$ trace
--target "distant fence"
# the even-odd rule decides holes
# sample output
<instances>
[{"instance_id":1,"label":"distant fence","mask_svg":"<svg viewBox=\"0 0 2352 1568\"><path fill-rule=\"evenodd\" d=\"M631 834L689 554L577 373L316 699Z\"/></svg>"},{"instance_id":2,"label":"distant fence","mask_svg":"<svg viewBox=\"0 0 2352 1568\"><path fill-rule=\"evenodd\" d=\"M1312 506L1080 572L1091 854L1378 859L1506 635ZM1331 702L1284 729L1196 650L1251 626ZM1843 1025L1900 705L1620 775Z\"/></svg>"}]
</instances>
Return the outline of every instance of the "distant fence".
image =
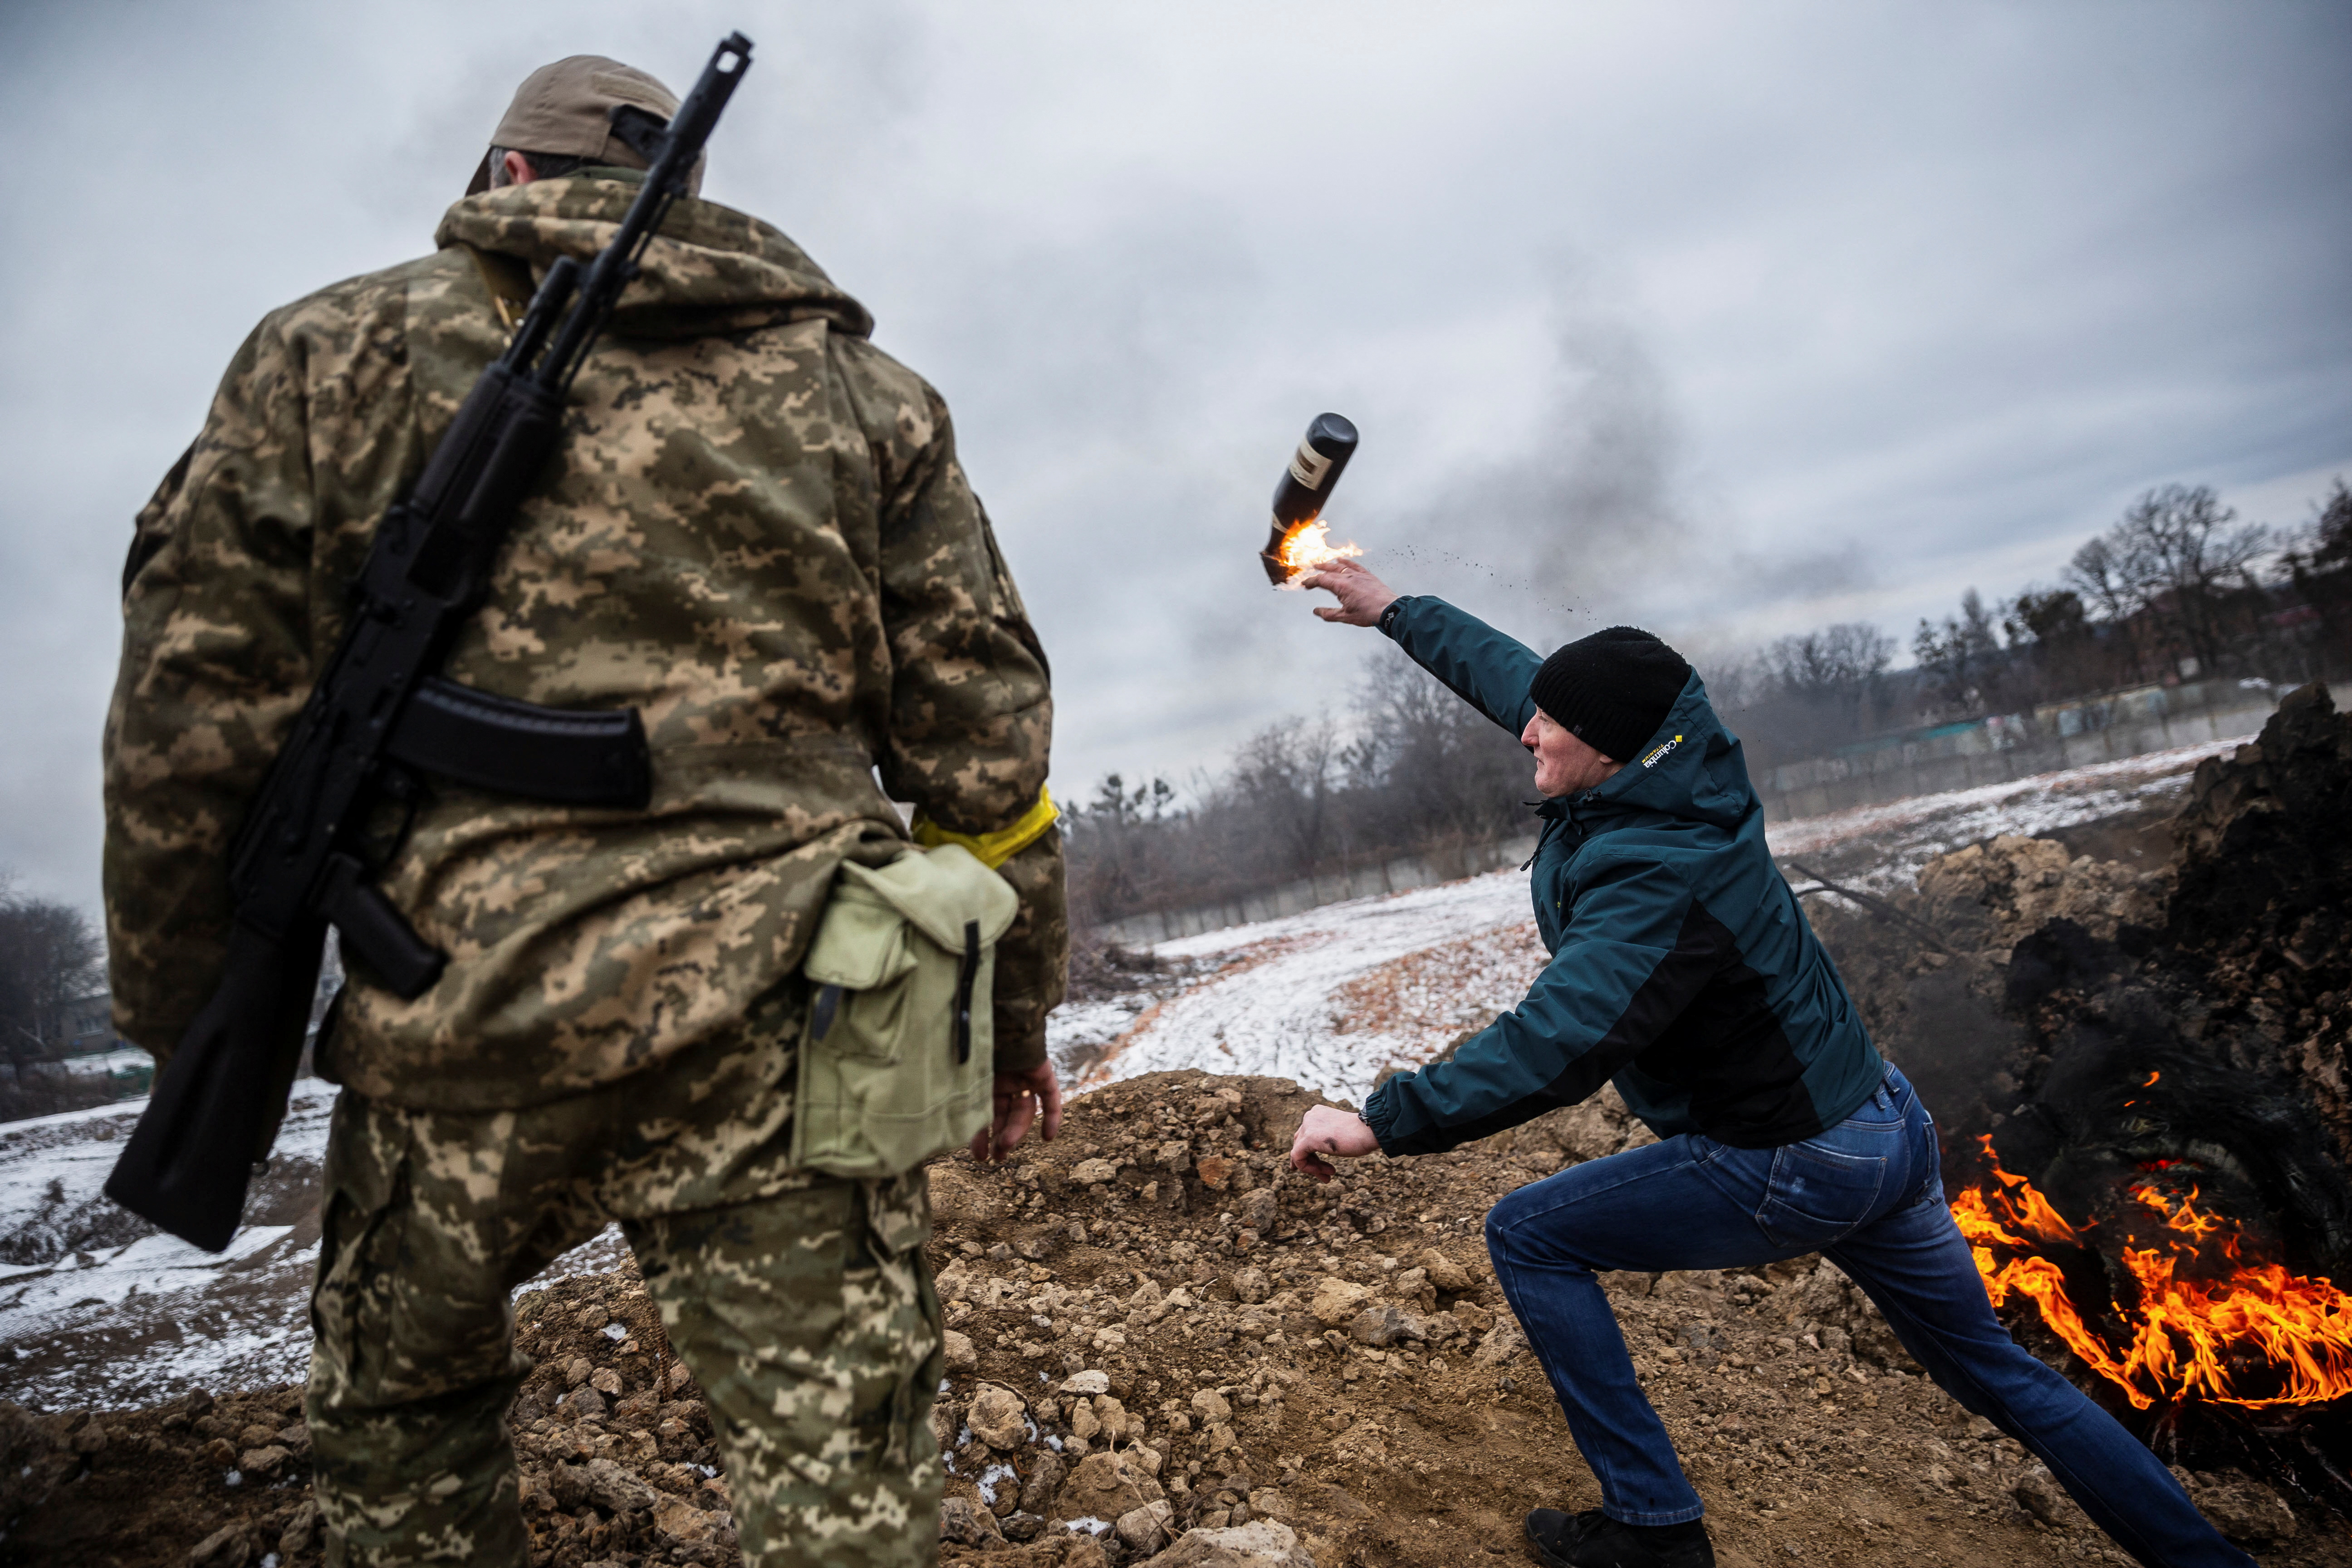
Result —
<instances>
[{"instance_id":1,"label":"distant fence","mask_svg":"<svg viewBox=\"0 0 2352 1568\"><path fill-rule=\"evenodd\" d=\"M1221 902L1169 911L1148 911L1092 928L1095 938L1125 946L1143 946L1235 925L1280 918L1331 903L1430 886L1519 863L1534 851L1535 837L1531 835L1503 842L1405 858L1292 882Z\"/></svg>"},{"instance_id":2,"label":"distant fence","mask_svg":"<svg viewBox=\"0 0 2352 1568\"><path fill-rule=\"evenodd\" d=\"M1855 742L1829 756L1781 764L1755 781L1769 822L1811 817L1862 805L2007 782L2176 748L2253 736L2293 687L2217 679L2145 688ZM1517 864L1533 851L1535 837L1527 836L1504 843L1399 859L1296 881L1223 901L1174 910L1147 911L1092 928L1095 938L1128 946L1143 946L1240 924L1281 918L1335 902L1406 890ZM2330 689L2340 708L2352 695L2339 687Z\"/></svg>"},{"instance_id":3,"label":"distant fence","mask_svg":"<svg viewBox=\"0 0 2352 1568\"><path fill-rule=\"evenodd\" d=\"M1831 755L1782 764L1756 781L1769 821L1811 818L1858 806L2001 783L2165 750L2252 736L2292 688L2262 681L2214 680L2122 690L2106 696L1854 742Z\"/></svg>"}]
</instances>

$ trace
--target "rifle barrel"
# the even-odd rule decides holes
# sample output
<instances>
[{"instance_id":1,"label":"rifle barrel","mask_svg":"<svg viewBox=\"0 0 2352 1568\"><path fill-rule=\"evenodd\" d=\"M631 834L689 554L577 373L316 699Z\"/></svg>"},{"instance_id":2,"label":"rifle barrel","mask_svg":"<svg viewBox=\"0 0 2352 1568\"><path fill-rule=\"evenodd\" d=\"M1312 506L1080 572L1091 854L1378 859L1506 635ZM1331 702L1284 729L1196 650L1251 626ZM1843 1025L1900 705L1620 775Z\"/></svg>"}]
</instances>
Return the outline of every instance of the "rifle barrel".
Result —
<instances>
[{"instance_id":1,"label":"rifle barrel","mask_svg":"<svg viewBox=\"0 0 2352 1568\"><path fill-rule=\"evenodd\" d=\"M597 257L579 291L579 299L540 368L539 382L561 395L567 393L595 338L629 280L636 275L638 256L657 230L673 201L685 192L687 179L750 61L751 42L738 31L721 41L666 132L662 148L612 241Z\"/></svg>"}]
</instances>

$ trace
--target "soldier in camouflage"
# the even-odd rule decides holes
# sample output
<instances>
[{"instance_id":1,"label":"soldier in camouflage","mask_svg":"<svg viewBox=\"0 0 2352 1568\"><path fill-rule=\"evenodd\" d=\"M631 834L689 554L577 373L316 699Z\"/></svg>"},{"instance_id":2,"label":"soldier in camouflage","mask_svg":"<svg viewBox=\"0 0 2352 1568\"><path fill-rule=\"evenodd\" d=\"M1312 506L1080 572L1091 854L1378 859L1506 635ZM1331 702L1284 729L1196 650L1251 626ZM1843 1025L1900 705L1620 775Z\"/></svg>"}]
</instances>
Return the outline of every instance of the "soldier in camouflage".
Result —
<instances>
[{"instance_id":1,"label":"soldier in camouflage","mask_svg":"<svg viewBox=\"0 0 2352 1568\"><path fill-rule=\"evenodd\" d=\"M930 1560L941 1474L927 1416L940 1371L940 1314L920 1252L929 1222L922 1176L849 1182L791 1164L792 1073L807 994L798 968L841 862L883 865L916 841L963 843L1008 879L1022 904L996 957L997 1148L1060 1116L1043 1023L1062 994L1066 950L1060 845L1045 786L1052 714L1045 661L930 387L869 343L870 316L776 229L698 197L677 202L576 384L560 453L522 509L488 600L445 668L478 689L561 707L640 709L653 750L654 799L642 813L557 806L436 784L383 868L382 887L450 966L412 1003L354 973L319 1059L342 1088L329 1148L308 1413L331 1563L524 1562L526 1544L504 1412L527 1366L511 1346L510 1291L610 1221L620 1223L719 1434L747 1562L892 1565ZM557 256L593 257L627 208L645 162L607 132L615 102L675 112L660 83L614 61L575 56L525 81L469 194L442 218L434 256L333 286L265 318L230 364L201 435L141 514L125 575L126 645L106 734L108 921L118 1029L162 1055L218 979L229 929L226 849L328 649L373 530L502 343L518 300Z\"/></svg>"}]
</instances>

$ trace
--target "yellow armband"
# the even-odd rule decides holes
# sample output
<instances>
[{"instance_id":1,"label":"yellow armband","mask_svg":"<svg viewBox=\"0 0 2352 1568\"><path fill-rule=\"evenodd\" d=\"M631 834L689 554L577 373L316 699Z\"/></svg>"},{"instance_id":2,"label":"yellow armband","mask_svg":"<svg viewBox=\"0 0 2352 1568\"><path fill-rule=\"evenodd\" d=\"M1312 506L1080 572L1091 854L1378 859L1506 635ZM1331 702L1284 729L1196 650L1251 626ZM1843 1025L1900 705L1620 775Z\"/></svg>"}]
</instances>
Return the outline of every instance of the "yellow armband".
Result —
<instances>
[{"instance_id":1,"label":"yellow armband","mask_svg":"<svg viewBox=\"0 0 2352 1568\"><path fill-rule=\"evenodd\" d=\"M982 835L968 835L943 829L919 809L912 820L911 831L914 841L929 849L950 844L959 845L992 870L1040 838L1058 819L1058 809L1042 785L1036 801L1017 821L1003 829Z\"/></svg>"}]
</instances>

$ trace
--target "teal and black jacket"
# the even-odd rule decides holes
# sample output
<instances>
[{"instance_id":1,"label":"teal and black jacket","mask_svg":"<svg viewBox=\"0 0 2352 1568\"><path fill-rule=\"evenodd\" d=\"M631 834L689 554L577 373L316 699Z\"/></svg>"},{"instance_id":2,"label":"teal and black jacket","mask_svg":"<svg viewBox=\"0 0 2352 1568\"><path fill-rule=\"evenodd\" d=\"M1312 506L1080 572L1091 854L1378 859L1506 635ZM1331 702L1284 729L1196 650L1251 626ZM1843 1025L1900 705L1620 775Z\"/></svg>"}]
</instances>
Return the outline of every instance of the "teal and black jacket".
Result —
<instances>
[{"instance_id":1,"label":"teal and black jacket","mask_svg":"<svg viewBox=\"0 0 2352 1568\"><path fill-rule=\"evenodd\" d=\"M1441 1152L1584 1099L1612 1079L1630 1108L1663 1137L1694 1131L1738 1147L1766 1148L1807 1139L1843 1121L1872 1095L1885 1070L1861 1016L1766 847L1762 806L1746 773L1739 742L1720 725L1695 673L1647 747L1597 789L1544 802L1530 884L1536 916L1550 960L1520 1005L1462 1045L1450 1059L1391 1079L1371 1095L1361 1114L1390 1155ZM1438 598L1402 599L1383 627L1410 656L1458 695L1516 735L1533 715L1528 682L1541 661L1532 650Z\"/></svg>"}]
</instances>

